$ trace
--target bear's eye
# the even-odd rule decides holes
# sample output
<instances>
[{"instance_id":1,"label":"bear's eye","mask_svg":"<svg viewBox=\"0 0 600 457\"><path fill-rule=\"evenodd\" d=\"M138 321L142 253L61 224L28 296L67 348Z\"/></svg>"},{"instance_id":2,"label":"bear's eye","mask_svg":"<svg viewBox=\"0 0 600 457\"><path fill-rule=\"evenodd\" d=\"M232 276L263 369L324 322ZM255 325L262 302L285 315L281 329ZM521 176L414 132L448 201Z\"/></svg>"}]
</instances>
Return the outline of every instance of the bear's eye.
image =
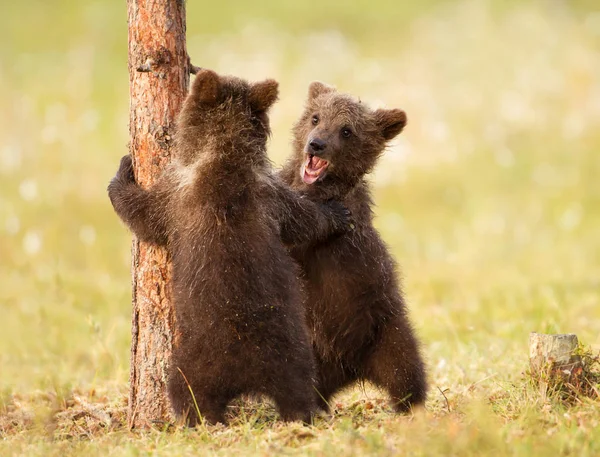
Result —
<instances>
[{"instance_id":1,"label":"bear's eye","mask_svg":"<svg viewBox=\"0 0 600 457\"><path fill-rule=\"evenodd\" d=\"M348 128L346 127L341 130L342 137L348 138L352 135L352 131Z\"/></svg>"},{"instance_id":2,"label":"bear's eye","mask_svg":"<svg viewBox=\"0 0 600 457\"><path fill-rule=\"evenodd\" d=\"M312 119L312 123L313 125L317 125L319 123L319 119L318 115L313 115Z\"/></svg>"}]
</instances>

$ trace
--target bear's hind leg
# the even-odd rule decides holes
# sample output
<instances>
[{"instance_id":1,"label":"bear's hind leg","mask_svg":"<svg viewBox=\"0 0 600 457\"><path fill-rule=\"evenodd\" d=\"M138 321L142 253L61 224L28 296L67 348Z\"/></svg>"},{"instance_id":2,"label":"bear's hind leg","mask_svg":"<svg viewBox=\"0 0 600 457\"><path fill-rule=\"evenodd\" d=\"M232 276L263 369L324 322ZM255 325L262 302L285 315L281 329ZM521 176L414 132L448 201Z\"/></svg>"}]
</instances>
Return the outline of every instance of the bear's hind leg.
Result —
<instances>
[{"instance_id":1,"label":"bear's hind leg","mask_svg":"<svg viewBox=\"0 0 600 457\"><path fill-rule=\"evenodd\" d=\"M225 424L226 422L224 414L227 406L233 395L227 393L218 388L208 388L205 383L199 380L191 379L185 380L180 372L176 371L171 373L168 385L169 396L174 411L178 418L184 418L187 426L194 427L200 423L201 419L198 415L198 410L203 419L210 424L221 423Z\"/></svg>"},{"instance_id":2,"label":"bear's hind leg","mask_svg":"<svg viewBox=\"0 0 600 457\"><path fill-rule=\"evenodd\" d=\"M375 345L373 352L366 358L364 370L365 378L388 391L391 397L392 404L395 410L402 413L410 411L411 407L424 403L427 389L426 380L426 374L419 347L412 330L404 316L400 316L386 322L382 330L381 337Z\"/></svg>"},{"instance_id":3,"label":"bear's hind leg","mask_svg":"<svg viewBox=\"0 0 600 457\"><path fill-rule=\"evenodd\" d=\"M317 377L318 381L315 390L317 398L317 403L319 408L328 413L330 412L330 402L332 397L339 391L353 382L357 380L357 376L345 369L340 361L336 363L324 360L320 357L316 355Z\"/></svg>"},{"instance_id":4,"label":"bear's hind leg","mask_svg":"<svg viewBox=\"0 0 600 457\"><path fill-rule=\"evenodd\" d=\"M285 422L301 421L307 424L311 424L316 410L316 406L313 399L299 396L292 397L288 396L278 398L274 397L281 420Z\"/></svg>"},{"instance_id":5,"label":"bear's hind leg","mask_svg":"<svg viewBox=\"0 0 600 457\"><path fill-rule=\"evenodd\" d=\"M219 423L226 424L225 413L229 399L222 396L206 395L196 396L196 402L201 415L205 422L209 424L215 424ZM188 424L191 428L200 423L195 406L195 405L188 415Z\"/></svg>"},{"instance_id":6,"label":"bear's hind leg","mask_svg":"<svg viewBox=\"0 0 600 457\"><path fill-rule=\"evenodd\" d=\"M292 421L302 421L310 424L317 408L314 386L315 382L315 377L314 363L311 351L307 350L310 346L306 344L304 351L299 347L288 346L291 350L286 359L282 358L275 363L269 364L269 374L263 378L267 380L262 388L262 392L274 400L282 420L287 422Z\"/></svg>"}]
</instances>

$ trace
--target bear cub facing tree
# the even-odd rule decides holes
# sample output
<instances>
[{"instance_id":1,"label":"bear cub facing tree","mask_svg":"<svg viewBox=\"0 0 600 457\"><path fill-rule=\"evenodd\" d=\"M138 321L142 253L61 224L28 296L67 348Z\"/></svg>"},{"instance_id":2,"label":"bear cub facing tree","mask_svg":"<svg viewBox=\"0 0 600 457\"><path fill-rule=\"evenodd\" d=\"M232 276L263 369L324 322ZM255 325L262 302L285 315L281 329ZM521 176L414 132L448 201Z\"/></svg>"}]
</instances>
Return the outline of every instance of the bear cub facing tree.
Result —
<instances>
[{"instance_id":1,"label":"bear cub facing tree","mask_svg":"<svg viewBox=\"0 0 600 457\"><path fill-rule=\"evenodd\" d=\"M168 381L169 395L176 414L187 418L187 424L194 426L200 419L196 412L196 404L201 416L211 423L224 422L227 403L241 394L263 394L274 399L283 420L310 420L317 406L314 396L315 368L302 301L298 270L282 242L301 243L322 239L346 229L348 212L338 204L321 205L302 198L274 178L266 154L266 142L270 132L267 111L277 98L277 82L270 80L252 84L237 78L221 76L204 69L196 77L178 119L174 159L154 186L147 191L135 184L131 157L123 157L119 171L109 186L109 196L116 212L141 240L168 247L173 259L173 292L178 335L174 345Z\"/></svg>"},{"instance_id":2,"label":"bear cub facing tree","mask_svg":"<svg viewBox=\"0 0 600 457\"><path fill-rule=\"evenodd\" d=\"M281 179L314 202L322 202L335 199L343 203L353 214L356 229L323 242L299 244L292 249L292 254L301 266L305 277L307 317L317 364L319 403L326 411L331 397L338 391L356 380L367 380L388 391L396 410L401 412L423 402L426 396L426 375L419 346L408 318L405 304L396 275L396 264L373 225L372 203L368 185L364 178L374 167L377 159L384 152L387 142L400 133L406 123L405 113L400 110L371 110L354 98L316 81L309 87L309 98L304 112L294 127L293 139L294 154L280 173Z\"/></svg>"}]
</instances>

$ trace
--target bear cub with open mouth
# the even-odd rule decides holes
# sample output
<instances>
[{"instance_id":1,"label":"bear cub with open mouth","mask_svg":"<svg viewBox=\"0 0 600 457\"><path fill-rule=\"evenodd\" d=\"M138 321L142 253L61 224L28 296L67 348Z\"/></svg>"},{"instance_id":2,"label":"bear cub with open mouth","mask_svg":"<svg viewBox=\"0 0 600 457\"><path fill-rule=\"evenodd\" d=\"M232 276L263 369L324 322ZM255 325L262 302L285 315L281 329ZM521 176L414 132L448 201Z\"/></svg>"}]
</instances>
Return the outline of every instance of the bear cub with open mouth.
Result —
<instances>
[{"instance_id":1,"label":"bear cub with open mouth","mask_svg":"<svg viewBox=\"0 0 600 457\"><path fill-rule=\"evenodd\" d=\"M310 84L307 104L293 131L293 154L279 175L283 181L315 203L336 199L353 213L355 229L323 242L297 244L291 251L303 270L307 295L305 302L308 323L317 364L319 405L327 411L330 398L341 389L357 380L367 380L388 391L396 411L403 412L425 401L427 391L425 370L418 342L410 324L392 256L373 225L373 203L365 176L372 171L378 158L384 151L387 143L402 131L406 123L406 115L402 110L371 109L353 98L319 82Z\"/></svg>"}]
</instances>

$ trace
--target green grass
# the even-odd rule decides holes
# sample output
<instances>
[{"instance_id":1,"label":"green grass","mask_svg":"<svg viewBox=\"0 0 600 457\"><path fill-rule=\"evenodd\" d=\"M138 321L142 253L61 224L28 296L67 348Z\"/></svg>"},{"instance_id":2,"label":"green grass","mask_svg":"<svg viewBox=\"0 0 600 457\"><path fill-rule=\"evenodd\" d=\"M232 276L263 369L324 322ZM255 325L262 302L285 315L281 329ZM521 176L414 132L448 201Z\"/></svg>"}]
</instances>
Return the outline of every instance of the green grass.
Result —
<instances>
[{"instance_id":1,"label":"green grass","mask_svg":"<svg viewBox=\"0 0 600 457\"><path fill-rule=\"evenodd\" d=\"M600 398L583 399L571 406L543 397L526 376L529 331L575 333L596 352L600 349L600 123L600 15L594 2L390 2L328 2L320 6L294 2L188 4L188 48L194 64L254 79L273 77L281 82L281 100L273 111L271 155L278 164L288 155L290 126L300 112L310 80L330 82L370 103L405 108L410 120L405 132L382 159L373 177L378 227L402 267L407 300L428 361L431 390L425 409L403 418L391 414L383 395L366 385L336 397L336 412L308 427L278 424L271 406L254 403L235 404L231 426L130 432L126 429L125 406L129 368L130 314L129 235L111 209L105 189L126 149L128 113L126 51L126 10L122 2L28 1L5 7L0 20L0 388L0 455L337 455L563 455L592 456L600 454Z\"/></svg>"}]
</instances>

